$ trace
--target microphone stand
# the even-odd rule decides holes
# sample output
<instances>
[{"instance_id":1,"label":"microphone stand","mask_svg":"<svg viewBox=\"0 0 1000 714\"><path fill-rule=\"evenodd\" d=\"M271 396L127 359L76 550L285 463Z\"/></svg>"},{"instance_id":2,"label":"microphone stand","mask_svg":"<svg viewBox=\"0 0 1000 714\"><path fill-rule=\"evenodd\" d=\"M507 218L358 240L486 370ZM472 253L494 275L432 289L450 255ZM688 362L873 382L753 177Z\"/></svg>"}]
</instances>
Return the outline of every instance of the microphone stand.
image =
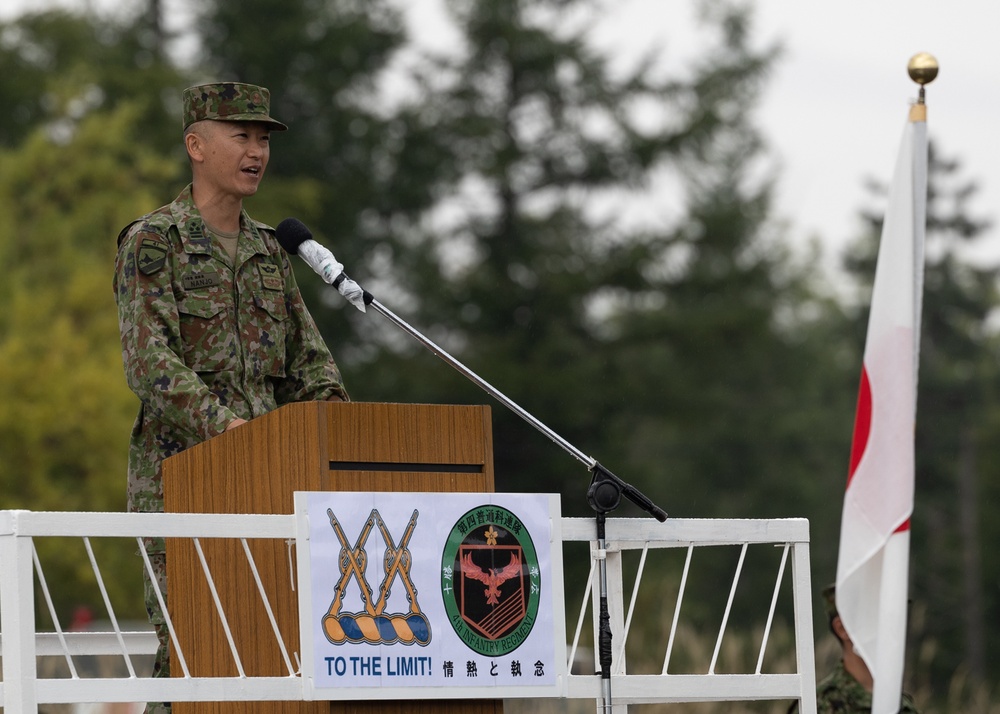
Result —
<instances>
[{"instance_id":1,"label":"microphone stand","mask_svg":"<svg viewBox=\"0 0 1000 714\"><path fill-rule=\"evenodd\" d=\"M363 289L363 301L420 342L434 354L450 365L531 425L579 461L586 465L592 476L587 495L588 503L596 514L597 556L599 579L598 654L602 684L602 710L610 714L612 710L611 681L612 654L606 559L606 515L617 508L623 495L662 523L668 514L634 487L621 479L590 456L586 455L431 340L383 305ZM336 288L347 277L344 272L332 283Z\"/></svg>"}]
</instances>

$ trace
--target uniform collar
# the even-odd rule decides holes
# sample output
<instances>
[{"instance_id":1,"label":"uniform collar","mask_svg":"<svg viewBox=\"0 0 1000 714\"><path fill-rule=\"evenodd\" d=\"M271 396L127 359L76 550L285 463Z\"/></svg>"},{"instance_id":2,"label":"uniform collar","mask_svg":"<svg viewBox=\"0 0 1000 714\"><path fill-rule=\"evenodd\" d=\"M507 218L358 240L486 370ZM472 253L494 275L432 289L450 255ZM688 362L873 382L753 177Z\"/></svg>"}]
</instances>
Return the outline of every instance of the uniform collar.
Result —
<instances>
[{"instance_id":1,"label":"uniform collar","mask_svg":"<svg viewBox=\"0 0 1000 714\"><path fill-rule=\"evenodd\" d=\"M203 219L193 200L192 185L188 184L169 206L173 222L179 229L182 245L185 252L191 254L213 254L213 242L208 233ZM240 221L242 234L245 239L240 241L238 260L241 262L246 258L255 254L267 254L268 252L255 222L251 220L245 209L241 209Z\"/></svg>"}]
</instances>

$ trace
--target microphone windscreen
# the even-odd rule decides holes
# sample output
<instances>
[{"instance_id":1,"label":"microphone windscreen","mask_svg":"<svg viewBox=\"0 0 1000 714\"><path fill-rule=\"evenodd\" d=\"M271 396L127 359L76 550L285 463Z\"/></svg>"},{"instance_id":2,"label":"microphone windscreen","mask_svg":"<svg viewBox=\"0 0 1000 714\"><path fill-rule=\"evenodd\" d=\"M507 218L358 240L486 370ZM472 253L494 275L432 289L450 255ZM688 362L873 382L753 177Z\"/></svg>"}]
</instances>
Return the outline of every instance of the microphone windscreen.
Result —
<instances>
[{"instance_id":1,"label":"microphone windscreen","mask_svg":"<svg viewBox=\"0 0 1000 714\"><path fill-rule=\"evenodd\" d=\"M283 220L279 223L276 229L276 237L280 244L289 254L296 255L298 252L298 248L304 241L312 239L312 235L307 226L298 219L289 217Z\"/></svg>"}]
</instances>

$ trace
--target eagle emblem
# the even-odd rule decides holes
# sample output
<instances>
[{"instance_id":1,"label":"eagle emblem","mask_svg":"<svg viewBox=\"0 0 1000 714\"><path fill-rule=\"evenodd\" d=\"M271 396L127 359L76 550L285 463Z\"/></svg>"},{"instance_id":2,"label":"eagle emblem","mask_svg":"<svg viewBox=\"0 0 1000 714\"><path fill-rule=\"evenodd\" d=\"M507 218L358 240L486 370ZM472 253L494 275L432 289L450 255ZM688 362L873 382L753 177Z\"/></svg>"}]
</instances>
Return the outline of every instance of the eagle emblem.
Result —
<instances>
[{"instance_id":1,"label":"eagle emblem","mask_svg":"<svg viewBox=\"0 0 1000 714\"><path fill-rule=\"evenodd\" d=\"M509 564L502 568L490 568L486 571L472 562L471 553L467 552L463 555L461 562L461 569L464 576L473 580L486 584L485 594L489 605L497 605L499 601L499 587L508 580L521 574L522 564L518 553L512 552Z\"/></svg>"}]
</instances>

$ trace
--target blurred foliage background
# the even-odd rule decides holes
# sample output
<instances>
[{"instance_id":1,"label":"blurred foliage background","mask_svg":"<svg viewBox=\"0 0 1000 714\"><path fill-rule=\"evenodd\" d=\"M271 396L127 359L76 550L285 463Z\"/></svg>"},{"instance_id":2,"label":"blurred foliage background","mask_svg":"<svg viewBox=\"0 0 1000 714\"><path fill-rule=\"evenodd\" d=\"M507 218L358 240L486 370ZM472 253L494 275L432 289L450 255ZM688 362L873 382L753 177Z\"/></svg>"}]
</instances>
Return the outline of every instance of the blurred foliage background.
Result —
<instances>
[{"instance_id":1,"label":"blurred foliage background","mask_svg":"<svg viewBox=\"0 0 1000 714\"><path fill-rule=\"evenodd\" d=\"M29 12L0 25L0 298L0 509L119 511L125 508L126 439L138 404L123 380L111 281L116 235L132 219L170 201L188 181L180 128L180 89L203 81L246 80L270 87L274 113L293 128L275 137L267 180L247 208L272 226L288 215L300 217L372 294L552 429L637 487L674 517L807 517L811 521L813 581L817 589L835 576L840 513L884 190L873 186L839 276L823 274L817 249L788 231L770 201L780 174L754 121L754 106L782 52L754 36L753 6L716 0L699 4L706 40L699 56L667 72L654 56L623 72L587 40L595 8L584 0L447 0L457 39L431 51L412 42L398 4L380 0L207 0L196 4L181 37L166 30L160 0L141 0L111 15L55 10ZM925 712L984 709L999 696L1000 641L987 635L1000 619L1000 556L987 545L1000 539L1000 519L991 511L1000 493L1000 411L995 320L997 267L964 261L961 249L980 238L989 221L966 208L977 185L936 144L932 149L910 593L912 600L908 686ZM305 295L357 401L492 403L498 489L559 492L566 515L587 515L587 469L379 316L358 313L298 264ZM47 552L58 612L69 615L81 604L75 584L93 577L78 553ZM126 615L143 618L137 557L113 551L109 590ZM630 220L628 206L650 201L672 217L662 226ZM691 586L706 603L731 576L731 564L719 561L719 576ZM773 583L749 577L740 588L767 598ZM817 646L828 639L817 598ZM657 569L668 590L677 568ZM642 515L626 504L617 515Z\"/></svg>"}]
</instances>

